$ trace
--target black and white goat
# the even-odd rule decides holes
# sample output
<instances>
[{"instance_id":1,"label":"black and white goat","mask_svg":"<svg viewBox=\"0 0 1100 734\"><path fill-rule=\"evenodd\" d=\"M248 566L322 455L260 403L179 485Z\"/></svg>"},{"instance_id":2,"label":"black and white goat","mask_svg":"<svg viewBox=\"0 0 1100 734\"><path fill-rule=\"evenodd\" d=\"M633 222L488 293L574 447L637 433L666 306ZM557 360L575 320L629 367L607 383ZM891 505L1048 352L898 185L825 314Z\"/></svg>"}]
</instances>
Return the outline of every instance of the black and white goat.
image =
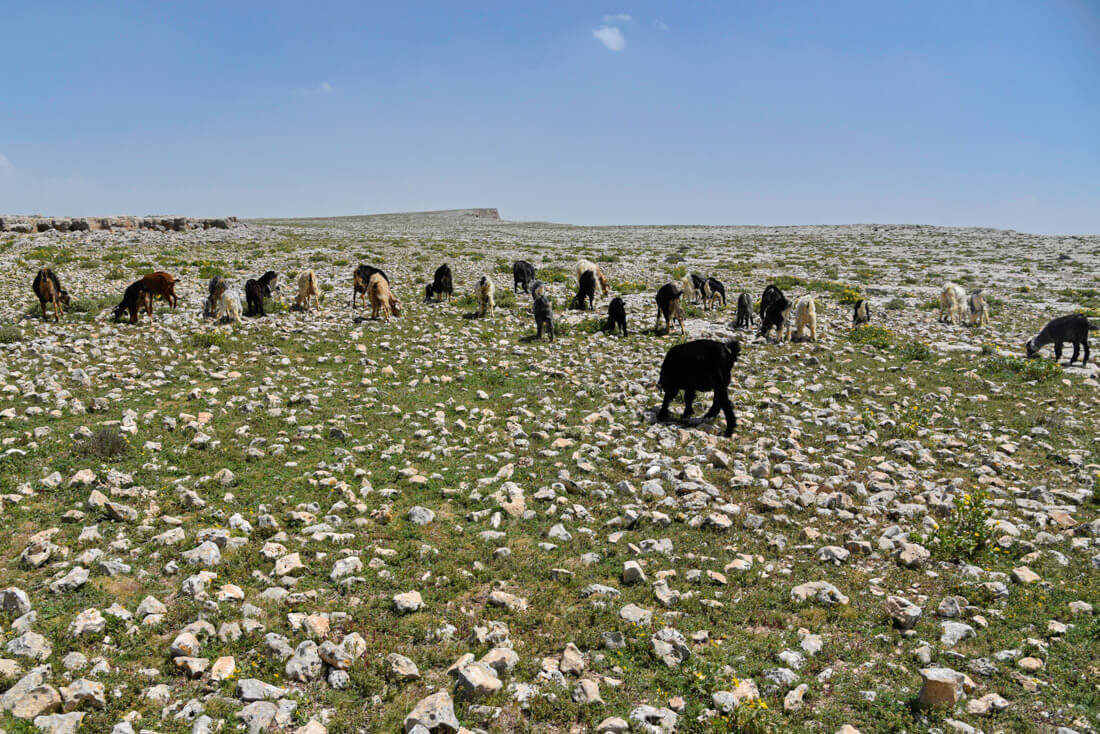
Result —
<instances>
[{"instance_id":1,"label":"black and white goat","mask_svg":"<svg viewBox=\"0 0 1100 734\"><path fill-rule=\"evenodd\" d=\"M445 294L449 303L453 294L453 276L448 264L444 264L438 267L434 274L432 283L426 285L425 290L425 301L427 302L436 299L441 301Z\"/></svg>"},{"instance_id":2,"label":"black and white goat","mask_svg":"<svg viewBox=\"0 0 1100 734\"><path fill-rule=\"evenodd\" d=\"M856 302L853 311L853 325L858 326L869 323L870 319L869 306L867 300L861 299Z\"/></svg>"},{"instance_id":3,"label":"black and white goat","mask_svg":"<svg viewBox=\"0 0 1100 734\"><path fill-rule=\"evenodd\" d=\"M717 303L720 298L723 309L727 304L726 291L723 283L715 278L708 277L704 285L704 308L709 309L713 303L715 310L717 307Z\"/></svg>"}]
</instances>

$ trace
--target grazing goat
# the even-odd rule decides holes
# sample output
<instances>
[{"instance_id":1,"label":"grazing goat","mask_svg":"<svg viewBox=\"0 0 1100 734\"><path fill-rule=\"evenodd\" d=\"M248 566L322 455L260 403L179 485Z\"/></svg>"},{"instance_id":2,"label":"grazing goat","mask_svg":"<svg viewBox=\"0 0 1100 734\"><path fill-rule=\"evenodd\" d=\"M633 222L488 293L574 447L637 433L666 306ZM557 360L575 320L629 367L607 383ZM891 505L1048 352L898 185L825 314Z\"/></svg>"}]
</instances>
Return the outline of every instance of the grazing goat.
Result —
<instances>
[{"instance_id":1,"label":"grazing goat","mask_svg":"<svg viewBox=\"0 0 1100 734\"><path fill-rule=\"evenodd\" d=\"M316 303L317 308L320 309L320 291L316 275L313 270L306 270L298 276L298 291L295 300L295 307L299 309L307 311L311 310L312 303Z\"/></svg>"},{"instance_id":2,"label":"grazing goat","mask_svg":"<svg viewBox=\"0 0 1100 734\"><path fill-rule=\"evenodd\" d=\"M582 260L577 263L575 271L575 276L579 284L584 272L592 272L596 281L599 285L603 295L606 296L609 294L609 284L606 277L598 265L587 260Z\"/></svg>"},{"instance_id":3,"label":"grazing goat","mask_svg":"<svg viewBox=\"0 0 1100 734\"><path fill-rule=\"evenodd\" d=\"M1038 354L1042 347L1054 343L1055 360L1060 362L1062 355L1063 343L1069 341L1073 346L1073 353L1069 363L1071 365L1077 360L1082 344L1084 349L1084 356L1081 365L1086 366L1090 355L1090 350L1088 342L1088 332L1097 330L1100 326L1089 321L1088 317L1082 314L1075 314L1056 318L1048 322L1036 336L1026 342L1025 349L1028 357L1032 357Z\"/></svg>"},{"instance_id":4,"label":"grazing goat","mask_svg":"<svg viewBox=\"0 0 1100 734\"><path fill-rule=\"evenodd\" d=\"M596 286L596 275L592 270L586 270L580 276L578 286L578 290L571 303L572 308L580 310L584 310L587 308L594 309L594 302ZM587 300L588 306L584 305Z\"/></svg>"},{"instance_id":5,"label":"grazing goat","mask_svg":"<svg viewBox=\"0 0 1100 734\"><path fill-rule=\"evenodd\" d=\"M216 304L227 287L227 283L222 276L214 276L208 283L208 298L204 301L203 312L204 318L213 318L215 313Z\"/></svg>"},{"instance_id":6,"label":"grazing goat","mask_svg":"<svg viewBox=\"0 0 1100 734\"><path fill-rule=\"evenodd\" d=\"M274 271L267 271L257 279L250 279L245 283L246 315L251 316L266 316L263 302L265 298L275 298L275 292L271 289L279 275ZM280 287L275 285L276 291Z\"/></svg>"},{"instance_id":7,"label":"grazing goat","mask_svg":"<svg viewBox=\"0 0 1100 734\"><path fill-rule=\"evenodd\" d=\"M976 290L969 295L970 326L976 325L984 326L989 324L988 303L983 290Z\"/></svg>"},{"instance_id":8,"label":"grazing goat","mask_svg":"<svg viewBox=\"0 0 1100 734\"><path fill-rule=\"evenodd\" d=\"M794 316L792 320L789 313L784 316L786 324L786 337L788 341L804 341L803 330L809 330L809 340L816 342L817 321L815 300L809 295L804 295L797 300L793 306ZM792 323L794 328L792 338Z\"/></svg>"},{"instance_id":9,"label":"grazing goat","mask_svg":"<svg viewBox=\"0 0 1100 734\"><path fill-rule=\"evenodd\" d=\"M445 294L449 303L453 293L453 276L448 264L444 264L435 270L432 283L426 285L425 292L425 303L435 298L441 301Z\"/></svg>"},{"instance_id":10,"label":"grazing goat","mask_svg":"<svg viewBox=\"0 0 1100 734\"><path fill-rule=\"evenodd\" d=\"M536 273L534 266L529 262L522 260L516 260L513 265L514 293L518 293L520 287L524 292L528 292L529 285L535 281Z\"/></svg>"},{"instance_id":11,"label":"grazing goat","mask_svg":"<svg viewBox=\"0 0 1100 734\"><path fill-rule=\"evenodd\" d=\"M698 303L703 296L707 278L694 274L686 274L681 280L686 301L693 303Z\"/></svg>"},{"instance_id":12,"label":"grazing goat","mask_svg":"<svg viewBox=\"0 0 1100 734\"><path fill-rule=\"evenodd\" d=\"M657 421L667 421L669 404L682 389L684 396L685 409L681 419L685 421L694 413L693 404L697 392L714 392L714 399L704 418L713 419L722 410L726 419L725 437L731 436L736 426L736 418L728 393L732 368L740 355L741 345L736 339L724 343L707 339L700 339L673 346L668 352L662 363L658 385L664 394L662 405L657 415Z\"/></svg>"},{"instance_id":13,"label":"grazing goat","mask_svg":"<svg viewBox=\"0 0 1100 734\"><path fill-rule=\"evenodd\" d=\"M488 315L492 316L495 309L495 302L494 297L495 287L490 277L486 275L481 275L475 284L474 294L478 307L477 315L480 316Z\"/></svg>"},{"instance_id":14,"label":"grazing goat","mask_svg":"<svg viewBox=\"0 0 1100 734\"><path fill-rule=\"evenodd\" d=\"M171 274L163 271L158 271L153 273L147 274L141 279L155 296L159 297L168 302L171 309L175 309L178 301L174 288L177 281Z\"/></svg>"},{"instance_id":15,"label":"grazing goat","mask_svg":"<svg viewBox=\"0 0 1100 734\"><path fill-rule=\"evenodd\" d=\"M390 321L391 316L400 317L400 302L392 293L389 286L389 281L379 272L372 275L366 287L372 310L371 319L377 319L380 311L383 315L386 322Z\"/></svg>"},{"instance_id":16,"label":"grazing goat","mask_svg":"<svg viewBox=\"0 0 1100 734\"><path fill-rule=\"evenodd\" d=\"M144 308L151 322L154 320L153 313L153 303L154 295L143 278L134 282L126 288L122 301L114 310L114 321L117 322L121 320L124 314L129 313L129 324L137 323L140 309Z\"/></svg>"},{"instance_id":17,"label":"grazing goat","mask_svg":"<svg viewBox=\"0 0 1100 734\"><path fill-rule=\"evenodd\" d=\"M357 296L361 299L364 310L367 306L366 293L371 278L375 273L380 274L389 284L389 279L385 272L372 266L360 264L353 273L353 291L351 307L354 312L356 298Z\"/></svg>"},{"instance_id":18,"label":"grazing goat","mask_svg":"<svg viewBox=\"0 0 1100 734\"><path fill-rule=\"evenodd\" d=\"M551 305L549 299L545 295L535 297L533 301L533 311L537 329L536 338L541 340L544 326L548 333L550 341L554 341L555 335L554 336L553 314Z\"/></svg>"},{"instance_id":19,"label":"grazing goat","mask_svg":"<svg viewBox=\"0 0 1100 734\"><path fill-rule=\"evenodd\" d=\"M748 293L743 292L738 296L737 307L737 312L735 324L735 328L745 328L753 326L753 315L751 298Z\"/></svg>"},{"instance_id":20,"label":"grazing goat","mask_svg":"<svg viewBox=\"0 0 1100 734\"><path fill-rule=\"evenodd\" d=\"M760 303L760 310L759 312L761 320L763 321L766 313L773 302L780 300L785 300L784 294L775 284L770 284L764 289Z\"/></svg>"},{"instance_id":21,"label":"grazing goat","mask_svg":"<svg viewBox=\"0 0 1100 734\"><path fill-rule=\"evenodd\" d=\"M615 333L620 329L623 336L628 336L627 328L625 303L621 297L616 297L609 302L607 314L607 329L609 333Z\"/></svg>"},{"instance_id":22,"label":"grazing goat","mask_svg":"<svg viewBox=\"0 0 1100 734\"><path fill-rule=\"evenodd\" d=\"M853 326L859 326L870 322L869 306L867 300L861 299L856 302L853 311Z\"/></svg>"},{"instance_id":23,"label":"grazing goat","mask_svg":"<svg viewBox=\"0 0 1100 734\"><path fill-rule=\"evenodd\" d=\"M714 303L714 308L717 309L717 301L721 298L721 302L723 309L727 304L726 293L724 284L720 281L712 277L708 277L703 289L704 297L704 308L707 309Z\"/></svg>"},{"instance_id":24,"label":"grazing goat","mask_svg":"<svg viewBox=\"0 0 1100 734\"><path fill-rule=\"evenodd\" d=\"M227 287L223 287L217 296L212 309L212 314L216 320L228 322L230 321L239 323L241 319L241 301L239 292L233 289Z\"/></svg>"},{"instance_id":25,"label":"grazing goat","mask_svg":"<svg viewBox=\"0 0 1100 734\"><path fill-rule=\"evenodd\" d=\"M939 297L940 321L954 325L961 324L963 320L963 309L966 302L966 293L964 289L956 284L949 282L943 288Z\"/></svg>"},{"instance_id":26,"label":"grazing goat","mask_svg":"<svg viewBox=\"0 0 1100 734\"><path fill-rule=\"evenodd\" d=\"M767 339L771 329L775 328L778 339L787 318L792 305L790 301L780 294L777 298L772 298L763 313L761 319L761 326L758 335ZM769 292L765 291L765 296Z\"/></svg>"},{"instance_id":27,"label":"grazing goat","mask_svg":"<svg viewBox=\"0 0 1100 734\"><path fill-rule=\"evenodd\" d=\"M245 284L246 310L246 315L250 316L266 316L263 304L265 293L264 288L257 279L248 279Z\"/></svg>"},{"instance_id":28,"label":"grazing goat","mask_svg":"<svg viewBox=\"0 0 1100 734\"><path fill-rule=\"evenodd\" d=\"M39 270L32 284L33 290L39 300L42 311L43 319L47 320L46 304L51 303L56 321L58 323L60 315L65 315L62 306L69 306L71 302L68 292L63 289L57 276L50 268L44 267Z\"/></svg>"},{"instance_id":29,"label":"grazing goat","mask_svg":"<svg viewBox=\"0 0 1100 734\"><path fill-rule=\"evenodd\" d=\"M538 280L530 281L529 288L532 298L538 298L536 297L547 295L545 285L542 281Z\"/></svg>"},{"instance_id":30,"label":"grazing goat","mask_svg":"<svg viewBox=\"0 0 1100 734\"><path fill-rule=\"evenodd\" d=\"M666 333L671 332L671 319L679 321L682 335L686 335L684 324L684 317L681 302L684 291L676 286L677 284L670 282L662 286L657 292L655 297L657 305L657 315L654 330L659 331L662 317L664 319Z\"/></svg>"}]
</instances>

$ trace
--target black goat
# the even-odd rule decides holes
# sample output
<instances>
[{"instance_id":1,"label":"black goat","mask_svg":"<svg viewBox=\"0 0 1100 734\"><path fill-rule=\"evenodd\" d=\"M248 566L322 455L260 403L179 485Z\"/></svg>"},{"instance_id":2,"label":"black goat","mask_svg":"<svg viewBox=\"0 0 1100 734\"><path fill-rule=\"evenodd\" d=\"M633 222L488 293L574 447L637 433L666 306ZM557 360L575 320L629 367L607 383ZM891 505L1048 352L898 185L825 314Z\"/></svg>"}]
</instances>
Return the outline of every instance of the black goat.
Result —
<instances>
[{"instance_id":1,"label":"black goat","mask_svg":"<svg viewBox=\"0 0 1100 734\"><path fill-rule=\"evenodd\" d=\"M685 409L681 419L685 421L694 413L693 404L697 392L714 392L714 399L704 418L709 419L716 417L720 410L724 413L726 420L725 436L731 436L736 425L736 418L728 393L732 367L740 355L741 347L737 340L731 340L725 343L706 339L700 339L673 346L667 353L662 363L658 385L664 394L662 405L657 415L657 421L667 421L669 404L680 391L684 392Z\"/></svg>"},{"instance_id":2,"label":"black goat","mask_svg":"<svg viewBox=\"0 0 1100 734\"><path fill-rule=\"evenodd\" d=\"M425 292L425 301L431 301L434 297L441 301L444 294L446 295L449 303L453 294L453 279L451 270L448 264L443 264L435 271L432 283L426 285Z\"/></svg>"},{"instance_id":3,"label":"black goat","mask_svg":"<svg viewBox=\"0 0 1100 734\"><path fill-rule=\"evenodd\" d=\"M617 330L621 330L623 336L627 336L627 329L625 303L621 297L616 297L610 301L608 306L607 329L609 333L616 333Z\"/></svg>"},{"instance_id":4,"label":"black goat","mask_svg":"<svg viewBox=\"0 0 1100 734\"><path fill-rule=\"evenodd\" d=\"M1083 344L1084 356L1081 365L1086 366L1090 355L1090 350L1088 342L1088 332L1100 328L1097 324L1090 323L1089 319L1083 314L1075 314L1056 318L1048 322L1036 336L1026 342L1025 346L1027 357L1034 357L1044 346L1054 343L1055 360L1060 362L1062 355L1063 343L1069 341L1073 346L1073 353L1069 363L1071 366L1075 362L1079 355L1080 348Z\"/></svg>"},{"instance_id":5,"label":"black goat","mask_svg":"<svg viewBox=\"0 0 1100 734\"><path fill-rule=\"evenodd\" d=\"M742 293L738 296L736 321L735 328L742 328L751 327L753 323L753 317L751 297L746 293Z\"/></svg>"},{"instance_id":6,"label":"black goat","mask_svg":"<svg viewBox=\"0 0 1100 734\"><path fill-rule=\"evenodd\" d=\"M572 302L572 308L581 310L590 309L594 309L594 302L597 280L595 272L587 270L581 274L578 285L578 290ZM584 305L587 299L588 305Z\"/></svg>"},{"instance_id":7,"label":"black goat","mask_svg":"<svg viewBox=\"0 0 1100 734\"><path fill-rule=\"evenodd\" d=\"M778 287L773 284L769 284L764 290L760 303L760 307L759 314L762 321L768 308L774 301L784 298L784 294Z\"/></svg>"},{"instance_id":8,"label":"black goat","mask_svg":"<svg viewBox=\"0 0 1100 734\"><path fill-rule=\"evenodd\" d=\"M514 261L513 269L514 287L514 293L518 292L521 286L524 292L528 292L529 285L535 280L536 274L534 266L529 262L522 260Z\"/></svg>"},{"instance_id":9,"label":"black goat","mask_svg":"<svg viewBox=\"0 0 1100 734\"><path fill-rule=\"evenodd\" d=\"M536 338L541 340L544 326L548 333L550 341L554 341L554 335L553 314L551 305L549 299L544 295L534 297L533 304L533 311L537 329Z\"/></svg>"},{"instance_id":10,"label":"black goat","mask_svg":"<svg viewBox=\"0 0 1100 734\"><path fill-rule=\"evenodd\" d=\"M274 298L273 286L277 288L275 284L278 276L275 271L267 271L260 278L247 280L245 284L246 316L267 316L263 304L264 298Z\"/></svg>"},{"instance_id":11,"label":"black goat","mask_svg":"<svg viewBox=\"0 0 1100 734\"><path fill-rule=\"evenodd\" d=\"M129 323L133 324L137 323L140 308L145 308L151 322L153 318L153 292L143 280L137 280L126 288L122 301L114 310L114 321L118 323L128 311L129 315Z\"/></svg>"},{"instance_id":12,"label":"black goat","mask_svg":"<svg viewBox=\"0 0 1100 734\"><path fill-rule=\"evenodd\" d=\"M778 335L781 331L787 317L789 310L794 305L783 296L779 295L777 300L773 299L763 313L761 326L758 335L766 338L771 329L775 328Z\"/></svg>"}]
</instances>

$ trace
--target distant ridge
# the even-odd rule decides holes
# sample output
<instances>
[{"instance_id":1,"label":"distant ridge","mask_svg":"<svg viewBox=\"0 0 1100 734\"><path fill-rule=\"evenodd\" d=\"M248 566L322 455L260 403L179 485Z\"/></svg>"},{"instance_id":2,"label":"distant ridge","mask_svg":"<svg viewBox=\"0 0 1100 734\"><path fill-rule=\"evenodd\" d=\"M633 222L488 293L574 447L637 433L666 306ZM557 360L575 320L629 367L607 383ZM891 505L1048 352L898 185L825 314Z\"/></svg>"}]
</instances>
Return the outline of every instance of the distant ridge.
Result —
<instances>
[{"instance_id":1,"label":"distant ridge","mask_svg":"<svg viewBox=\"0 0 1100 734\"><path fill-rule=\"evenodd\" d=\"M271 221L292 221L371 220L415 220L423 222L431 222L442 223L474 219L485 221L502 221L498 209L494 208L475 208L410 212L400 212L322 217L261 218L252 221L260 222Z\"/></svg>"}]
</instances>

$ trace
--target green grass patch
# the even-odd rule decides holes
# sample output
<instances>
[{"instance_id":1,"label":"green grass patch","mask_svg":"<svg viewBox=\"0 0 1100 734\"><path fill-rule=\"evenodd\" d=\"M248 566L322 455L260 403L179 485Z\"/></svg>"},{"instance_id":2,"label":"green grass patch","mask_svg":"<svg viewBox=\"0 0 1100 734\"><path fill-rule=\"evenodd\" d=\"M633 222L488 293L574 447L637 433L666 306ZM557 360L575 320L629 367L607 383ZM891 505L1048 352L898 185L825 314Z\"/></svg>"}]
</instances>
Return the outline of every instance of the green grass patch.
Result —
<instances>
[{"instance_id":1,"label":"green grass patch","mask_svg":"<svg viewBox=\"0 0 1100 734\"><path fill-rule=\"evenodd\" d=\"M858 327L850 331L848 337L849 341L856 344L864 344L876 347L881 349L889 346L894 343L894 336L892 331L883 327L867 324Z\"/></svg>"},{"instance_id":2,"label":"green grass patch","mask_svg":"<svg viewBox=\"0 0 1100 734\"><path fill-rule=\"evenodd\" d=\"M990 379L1005 381L1027 382L1032 381L1044 382L1061 377L1063 373L1062 367L1052 360L1037 358L1024 358L1012 356L998 356L988 358L982 361L977 370L979 374Z\"/></svg>"}]
</instances>

